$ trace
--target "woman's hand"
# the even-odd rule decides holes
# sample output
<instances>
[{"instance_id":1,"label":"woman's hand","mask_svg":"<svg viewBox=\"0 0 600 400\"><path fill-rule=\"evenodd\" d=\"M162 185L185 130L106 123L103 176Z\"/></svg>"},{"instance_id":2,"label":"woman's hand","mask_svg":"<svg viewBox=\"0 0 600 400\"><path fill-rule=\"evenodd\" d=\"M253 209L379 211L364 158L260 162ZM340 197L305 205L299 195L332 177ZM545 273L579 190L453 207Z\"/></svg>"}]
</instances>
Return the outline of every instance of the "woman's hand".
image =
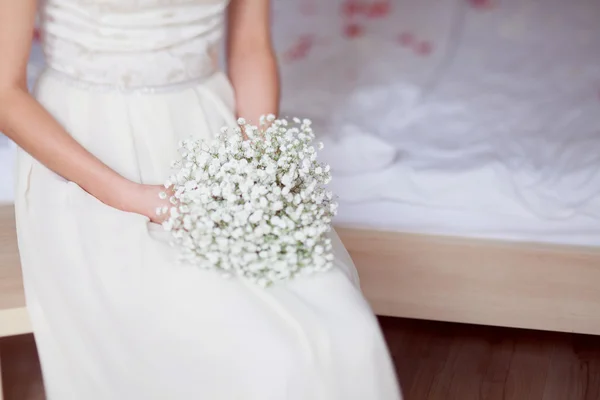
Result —
<instances>
[{"instance_id":1,"label":"woman's hand","mask_svg":"<svg viewBox=\"0 0 600 400\"><path fill-rule=\"evenodd\" d=\"M174 206L169 199L173 194L162 185L152 185L134 184L122 192L121 201L114 207L123 211L136 213L143 215L149 218L151 222L160 224L166 220L169 212L158 214L157 210L165 207L170 208ZM165 199L161 198L161 192L167 195Z\"/></svg>"}]
</instances>

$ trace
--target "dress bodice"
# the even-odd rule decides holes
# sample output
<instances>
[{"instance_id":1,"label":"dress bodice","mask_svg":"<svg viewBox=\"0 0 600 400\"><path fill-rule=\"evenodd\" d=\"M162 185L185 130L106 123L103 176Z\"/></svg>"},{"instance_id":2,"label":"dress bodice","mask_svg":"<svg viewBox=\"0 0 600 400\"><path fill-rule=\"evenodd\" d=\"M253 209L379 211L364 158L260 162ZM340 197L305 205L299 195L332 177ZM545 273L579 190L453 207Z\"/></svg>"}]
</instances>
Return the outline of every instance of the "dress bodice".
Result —
<instances>
[{"instance_id":1,"label":"dress bodice","mask_svg":"<svg viewBox=\"0 0 600 400\"><path fill-rule=\"evenodd\" d=\"M223 32L225 9L229 0L46 0L41 6L41 24L42 40L47 66L78 82L118 87L123 89L152 88L199 80L215 71L217 63L217 51Z\"/></svg>"}]
</instances>

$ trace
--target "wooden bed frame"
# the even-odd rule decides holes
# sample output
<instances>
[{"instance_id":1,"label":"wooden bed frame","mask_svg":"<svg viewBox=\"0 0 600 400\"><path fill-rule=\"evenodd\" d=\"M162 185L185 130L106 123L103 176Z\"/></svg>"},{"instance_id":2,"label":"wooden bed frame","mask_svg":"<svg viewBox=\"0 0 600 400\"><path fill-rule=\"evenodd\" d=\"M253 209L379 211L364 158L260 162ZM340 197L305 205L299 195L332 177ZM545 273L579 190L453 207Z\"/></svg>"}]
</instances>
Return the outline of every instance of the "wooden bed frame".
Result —
<instances>
[{"instance_id":1,"label":"wooden bed frame","mask_svg":"<svg viewBox=\"0 0 600 400\"><path fill-rule=\"evenodd\" d=\"M339 227L338 232L353 258L358 268L364 293L376 313L382 315L489 325L594 334L600 334L600 249L465 239L385 232ZM3 205L0 209L0 337L31 332L26 310L16 242L13 209Z\"/></svg>"},{"instance_id":2,"label":"wooden bed frame","mask_svg":"<svg viewBox=\"0 0 600 400\"><path fill-rule=\"evenodd\" d=\"M594 248L441 237L345 228L337 229L359 270L362 289L377 314L382 315L477 324L600 335L600 248Z\"/></svg>"}]
</instances>

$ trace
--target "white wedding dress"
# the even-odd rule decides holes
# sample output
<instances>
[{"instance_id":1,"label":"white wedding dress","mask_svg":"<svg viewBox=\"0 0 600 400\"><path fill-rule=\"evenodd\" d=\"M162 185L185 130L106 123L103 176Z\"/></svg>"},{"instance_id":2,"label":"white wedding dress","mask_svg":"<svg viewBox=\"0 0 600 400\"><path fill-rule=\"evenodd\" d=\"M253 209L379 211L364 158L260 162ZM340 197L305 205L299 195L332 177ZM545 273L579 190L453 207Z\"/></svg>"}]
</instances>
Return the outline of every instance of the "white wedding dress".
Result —
<instances>
[{"instance_id":1,"label":"white wedding dress","mask_svg":"<svg viewBox=\"0 0 600 400\"><path fill-rule=\"evenodd\" d=\"M54 174L21 150L18 156L16 203L19 241L27 300L38 346L49 400L395 400L401 398L393 368L375 317L359 291L355 268L339 239L335 235L336 269L262 290L240 279L223 279L219 275L176 263L176 250L168 245L168 235L141 215L122 212L102 204L75 184ZM38 81L34 95L78 141L117 172L132 180L150 184L163 183L180 140L192 134L208 138L223 125L234 123L234 93L225 75L217 69L217 52L223 32L226 0L48 0L41 5L44 46L48 67Z\"/></svg>"}]
</instances>

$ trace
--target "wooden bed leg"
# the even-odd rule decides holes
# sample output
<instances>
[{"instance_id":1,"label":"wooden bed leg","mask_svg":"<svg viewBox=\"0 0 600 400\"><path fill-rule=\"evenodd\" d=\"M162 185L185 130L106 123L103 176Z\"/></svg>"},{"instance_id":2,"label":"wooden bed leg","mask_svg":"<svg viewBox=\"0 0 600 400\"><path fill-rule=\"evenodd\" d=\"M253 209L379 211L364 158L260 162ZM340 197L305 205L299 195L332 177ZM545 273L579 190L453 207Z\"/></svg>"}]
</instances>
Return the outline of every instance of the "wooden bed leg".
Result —
<instances>
[{"instance_id":1,"label":"wooden bed leg","mask_svg":"<svg viewBox=\"0 0 600 400\"><path fill-rule=\"evenodd\" d=\"M4 398L3 392L4 393L2 381L2 348L0 345L0 400L3 400Z\"/></svg>"}]
</instances>

